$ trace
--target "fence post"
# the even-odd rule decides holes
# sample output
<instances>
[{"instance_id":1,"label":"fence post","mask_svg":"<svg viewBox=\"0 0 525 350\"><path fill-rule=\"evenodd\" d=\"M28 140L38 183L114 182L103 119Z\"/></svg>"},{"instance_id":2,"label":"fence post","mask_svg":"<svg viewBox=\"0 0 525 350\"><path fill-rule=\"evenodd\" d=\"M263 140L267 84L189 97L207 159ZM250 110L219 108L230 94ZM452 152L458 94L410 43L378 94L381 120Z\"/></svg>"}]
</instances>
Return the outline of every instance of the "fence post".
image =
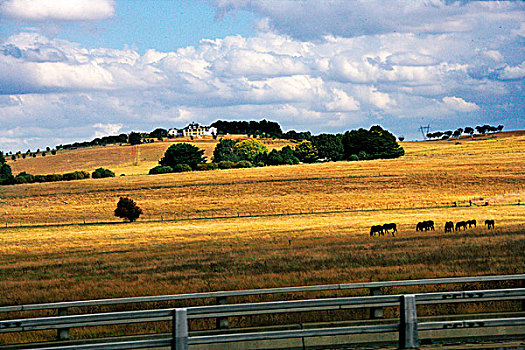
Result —
<instances>
[{"instance_id":1,"label":"fence post","mask_svg":"<svg viewBox=\"0 0 525 350\"><path fill-rule=\"evenodd\" d=\"M172 341L172 350L188 350L188 330L187 309L185 308L173 309Z\"/></svg>"},{"instance_id":2,"label":"fence post","mask_svg":"<svg viewBox=\"0 0 525 350\"><path fill-rule=\"evenodd\" d=\"M69 334L69 328L59 328L57 331L57 338L59 341L62 340L68 340L70 339ZM58 316L66 316L68 313L68 308L66 307L62 307L64 308L59 308L57 309L58 313Z\"/></svg>"},{"instance_id":3,"label":"fence post","mask_svg":"<svg viewBox=\"0 0 525 350\"><path fill-rule=\"evenodd\" d=\"M227 329L229 328L229 324L228 319L227 317L217 317L216 320L216 328L219 329ZM217 297L216 300L216 304L219 305L224 305L228 302L227 301L226 297L222 296L224 297Z\"/></svg>"},{"instance_id":4,"label":"fence post","mask_svg":"<svg viewBox=\"0 0 525 350\"><path fill-rule=\"evenodd\" d=\"M416 306L415 295L404 295L401 297L400 310L399 342L399 349L419 349Z\"/></svg>"},{"instance_id":5,"label":"fence post","mask_svg":"<svg viewBox=\"0 0 525 350\"><path fill-rule=\"evenodd\" d=\"M384 317L383 311L383 307L373 307L371 308L370 309L370 319L380 319ZM371 286L369 295L372 296L377 296L382 294L381 292L381 288L379 287L372 287Z\"/></svg>"}]
</instances>

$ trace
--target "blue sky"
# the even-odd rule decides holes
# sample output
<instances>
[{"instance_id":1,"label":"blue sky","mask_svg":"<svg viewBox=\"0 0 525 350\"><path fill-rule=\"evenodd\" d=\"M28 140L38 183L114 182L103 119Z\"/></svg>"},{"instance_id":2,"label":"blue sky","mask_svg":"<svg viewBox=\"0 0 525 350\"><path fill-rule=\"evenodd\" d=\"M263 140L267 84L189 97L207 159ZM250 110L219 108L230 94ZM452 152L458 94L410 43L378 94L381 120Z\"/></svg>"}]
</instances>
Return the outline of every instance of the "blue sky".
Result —
<instances>
[{"instance_id":1,"label":"blue sky","mask_svg":"<svg viewBox=\"0 0 525 350\"><path fill-rule=\"evenodd\" d=\"M0 0L0 150L11 151L33 149L129 131L150 131L158 127L182 127L193 121L208 124L218 119L237 120L267 119L277 121L286 129L309 130L315 133L337 132L378 124L411 140L419 137L418 126L430 124L433 131L485 124L504 124L506 129L525 129L525 6L523 1L359 0L217 0L187 1L165 0Z\"/></svg>"}]
</instances>

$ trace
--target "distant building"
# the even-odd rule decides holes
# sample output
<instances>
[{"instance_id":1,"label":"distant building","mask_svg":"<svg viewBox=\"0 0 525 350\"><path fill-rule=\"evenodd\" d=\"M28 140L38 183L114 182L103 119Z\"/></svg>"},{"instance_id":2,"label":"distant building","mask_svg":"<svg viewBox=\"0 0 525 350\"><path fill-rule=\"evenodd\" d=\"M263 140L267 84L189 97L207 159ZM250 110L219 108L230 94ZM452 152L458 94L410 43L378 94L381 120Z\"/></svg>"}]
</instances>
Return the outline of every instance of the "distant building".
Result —
<instances>
[{"instance_id":1,"label":"distant building","mask_svg":"<svg viewBox=\"0 0 525 350\"><path fill-rule=\"evenodd\" d=\"M168 130L168 137L195 137L199 138L205 136L212 136L217 135L217 128L209 126L202 126L197 123L191 123L183 129L172 128Z\"/></svg>"}]
</instances>

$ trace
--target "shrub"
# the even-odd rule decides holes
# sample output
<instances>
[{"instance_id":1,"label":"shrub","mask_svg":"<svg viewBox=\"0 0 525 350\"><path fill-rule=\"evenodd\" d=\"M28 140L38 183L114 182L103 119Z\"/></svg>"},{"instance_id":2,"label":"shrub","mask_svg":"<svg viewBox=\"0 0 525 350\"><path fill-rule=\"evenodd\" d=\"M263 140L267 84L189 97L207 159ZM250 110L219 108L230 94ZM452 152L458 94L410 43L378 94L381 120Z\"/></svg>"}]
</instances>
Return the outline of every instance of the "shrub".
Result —
<instances>
[{"instance_id":1,"label":"shrub","mask_svg":"<svg viewBox=\"0 0 525 350\"><path fill-rule=\"evenodd\" d=\"M218 164L216 163L203 163L197 165L197 169L195 170L202 171L214 170L218 169Z\"/></svg>"},{"instance_id":2,"label":"shrub","mask_svg":"<svg viewBox=\"0 0 525 350\"><path fill-rule=\"evenodd\" d=\"M109 169L99 168L92 173L92 178L100 178L115 177L115 173Z\"/></svg>"},{"instance_id":3,"label":"shrub","mask_svg":"<svg viewBox=\"0 0 525 350\"><path fill-rule=\"evenodd\" d=\"M369 158L368 154L364 151L360 151L357 156L358 156L359 161L360 160L367 160Z\"/></svg>"},{"instance_id":4,"label":"shrub","mask_svg":"<svg viewBox=\"0 0 525 350\"><path fill-rule=\"evenodd\" d=\"M218 164L219 169L230 169L234 167L234 162L230 161L220 161Z\"/></svg>"},{"instance_id":5,"label":"shrub","mask_svg":"<svg viewBox=\"0 0 525 350\"><path fill-rule=\"evenodd\" d=\"M187 164L175 164L172 168L174 173L175 171L176 173L180 172L185 172L192 171L192 167Z\"/></svg>"},{"instance_id":6,"label":"shrub","mask_svg":"<svg viewBox=\"0 0 525 350\"><path fill-rule=\"evenodd\" d=\"M173 173L173 168L169 166L160 166L160 165L150 169L149 173L150 175L157 174Z\"/></svg>"},{"instance_id":7,"label":"shrub","mask_svg":"<svg viewBox=\"0 0 525 350\"><path fill-rule=\"evenodd\" d=\"M88 172L84 171L76 171L74 172L62 174L64 175L62 176L64 181L69 181L74 180L85 179L90 177L90 175Z\"/></svg>"},{"instance_id":8,"label":"shrub","mask_svg":"<svg viewBox=\"0 0 525 350\"><path fill-rule=\"evenodd\" d=\"M348 160L351 161L359 161L359 157L355 154L354 154L350 155L350 156Z\"/></svg>"},{"instance_id":9,"label":"shrub","mask_svg":"<svg viewBox=\"0 0 525 350\"><path fill-rule=\"evenodd\" d=\"M251 162L247 161L240 161L235 163L234 164L234 168L251 168L253 166Z\"/></svg>"},{"instance_id":10,"label":"shrub","mask_svg":"<svg viewBox=\"0 0 525 350\"><path fill-rule=\"evenodd\" d=\"M126 197L121 197L114 212L114 215L121 218L127 219L131 222L136 221L143 212L136 204L133 200Z\"/></svg>"}]
</instances>

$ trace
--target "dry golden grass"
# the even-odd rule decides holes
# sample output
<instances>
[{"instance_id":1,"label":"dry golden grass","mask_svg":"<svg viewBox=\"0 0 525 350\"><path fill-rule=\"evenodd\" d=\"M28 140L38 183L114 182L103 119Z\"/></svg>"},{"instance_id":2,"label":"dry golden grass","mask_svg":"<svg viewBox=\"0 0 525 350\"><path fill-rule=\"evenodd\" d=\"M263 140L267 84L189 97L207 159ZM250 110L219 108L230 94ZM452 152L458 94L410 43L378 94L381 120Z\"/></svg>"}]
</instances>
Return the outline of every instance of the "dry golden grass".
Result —
<instances>
[{"instance_id":1,"label":"dry golden grass","mask_svg":"<svg viewBox=\"0 0 525 350\"><path fill-rule=\"evenodd\" d=\"M0 300L3 305L100 298L364 281L475 275L524 273L525 208L516 202L525 203L525 134L504 134L504 137L454 142L407 142L402 145L408 154L400 159L357 162L344 162L186 173L149 176L143 175L53 183L3 186L0 193L2 227L0 231ZM83 222L104 222L117 221L112 214L119 196L131 196L145 212L138 222L76 225ZM369 226L394 221L400 226L397 237L368 237ZM463 232L443 233L444 222L476 219L479 227ZM436 232L415 232L415 223L429 219L436 221ZM482 224L485 219L496 219L496 229L488 231ZM49 223L63 224L55 226L14 227L18 225L40 225ZM469 199L475 204L471 207L465 206ZM460 207L450 207L455 200Z\"/></svg>"},{"instance_id":2,"label":"dry golden grass","mask_svg":"<svg viewBox=\"0 0 525 350\"><path fill-rule=\"evenodd\" d=\"M60 150L54 156L47 152L47 156L43 157L39 153L37 157L20 158L15 161L8 159L8 163L11 167L14 175L24 171L31 174L42 174L65 173L79 170L92 171L100 167L109 168L118 175L124 174L128 175L147 174L150 169L157 165L168 147L175 143L188 142L204 150L204 154L208 161L211 161L215 145L219 142L209 137L192 140L183 138L171 139L133 146L129 145L113 145L82 148L71 150ZM269 149L280 148L291 143L285 140L262 139ZM233 135L226 138L242 139L246 137Z\"/></svg>"}]
</instances>

